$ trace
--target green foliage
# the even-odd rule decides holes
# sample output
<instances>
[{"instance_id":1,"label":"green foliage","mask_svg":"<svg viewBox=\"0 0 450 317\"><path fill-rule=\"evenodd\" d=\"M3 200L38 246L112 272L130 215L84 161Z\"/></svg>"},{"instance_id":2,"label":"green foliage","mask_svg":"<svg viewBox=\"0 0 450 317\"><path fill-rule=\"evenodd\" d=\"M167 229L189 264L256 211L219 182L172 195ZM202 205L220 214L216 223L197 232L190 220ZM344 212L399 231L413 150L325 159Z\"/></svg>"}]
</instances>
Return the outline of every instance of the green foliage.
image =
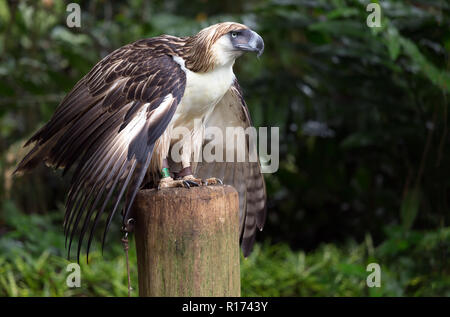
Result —
<instances>
[{"instance_id":1,"label":"green foliage","mask_svg":"<svg viewBox=\"0 0 450 317\"><path fill-rule=\"evenodd\" d=\"M87 264L85 255L80 259L81 281L81 288L69 288L66 284L66 280L70 273L66 271L67 265L73 262L66 259L65 255L64 238L61 224L55 220L60 218L62 212L55 212L44 215L24 215L13 205L8 203L2 206L5 215L4 224L8 230L0 240L0 296L128 296L125 255L120 243L113 244L102 257L101 251L91 252L89 256L89 264ZM129 254L131 266L132 285L137 286L137 273L135 248L130 248Z\"/></svg>"},{"instance_id":2,"label":"green foliage","mask_svg":"<svg viewBox=\"0 0 450 317\"><path fill-rule=\"evenodd\" d=\"M361 245L351 242L341 247L331 244L324 244L312 252L294 251L286 244L257 244L254 251L249 258L241 258L242 296L450 296L450 272L446 261L450 255L450 228L443 228L436 232L407 231L400 227L390 227L387 234L388 238L381 245L374 247L369 234ZM127 285L125 257L119 243L107 248L103 256L97 250L92 253L86 265L84 256L81 262L81 288L67 288L66 279L70 273L65 270L70 262L63 257L64 243L61 226L55 221L62 212L55 212L44 215L24 215L12 205L2 206L7 214L5 218L8 231L0 241L0 296L127 296ZM366 272L367 265L373 262L379 263L381 267L381 288L367 288L366 279L370 272ZM132 286L137 287L136 255L134 245L130 250ZM138 296L136 290L132 296Z\"/></svg>"},{"instance_id":3,"label":"green foliage","mask_svg":"<svg viewBox=\"0 0 450 317\"><path fill-rule=\"evenodd\" d=\"M368 0L223 1L195 0L188 3L177 0L79 1L82 9L82 28L69 29L65 24L67 1L0 1L0 271L0 295L126 295L126 279L120 243L111 243L102 262L99 251L93 251L91 264L83 267L86 288L69 290L65 286L64 240L61 233L62 214L47 211L62 209L70 177L63 180L49 169L39 168L32 174L14 178L10 174L25 152L21 147L27 137L48 120L63 97L99 59L120 46L138 39L165 33L182 36L190 35L207 25L226 20L241 21L256 30L265 39L265 53L258 59L243 56L234 66L256 126L280 127L280 170L266 177L269 206L267 223L261 237L271 239L273 244L262 244L242 265L244 295L448 295L449 273L443 264L448 256L450 165L445 161L450 154L448 99L450 83L450 6L447 1L429 0L405 1L388 0L378 1L382 9L381 28L369 28L366 24ZM367 290L364 283L365 267L372 260L382 265L385 287Z\"/></svg>"},{"instance_id":4,"label":"green foliage","mask_svg":"<svg viewBox=\"0 0 450 317\"><path fill-rule=\"evenodd\" d=\"M341 248L333 244L324 244L312 252L306 253L302 251L293 252L286 244L274 245L267 244L258 245L254 253L247 260L243 260L241 267L243 290L245 296L450 296L450 281L449 268L447 263L450 252L450 228L443 228L435 232L406 231L399 227L389 227L388 238L380 245L374 248L371 237L367 235L365 240L362 244L348 243ZM366 270L368 263L378 263L381 268L381 287L368 288L366 284L366 279L369 274Z\"/></svg>"}]
</instances>

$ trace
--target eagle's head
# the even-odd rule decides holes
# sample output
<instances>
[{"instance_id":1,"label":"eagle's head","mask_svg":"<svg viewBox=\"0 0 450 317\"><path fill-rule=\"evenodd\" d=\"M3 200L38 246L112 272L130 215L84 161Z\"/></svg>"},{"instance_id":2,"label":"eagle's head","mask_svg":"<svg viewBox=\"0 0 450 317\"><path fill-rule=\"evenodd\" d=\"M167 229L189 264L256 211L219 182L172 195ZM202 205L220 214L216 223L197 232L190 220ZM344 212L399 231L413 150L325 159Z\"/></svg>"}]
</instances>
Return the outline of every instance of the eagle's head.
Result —
<instances>
[{"instance_id":1,"label":"eagle's head","mask_svg":"<svg viewBox=\"0 0 450 317\"><path fill-rule=\"evenodd\" d=\"M247 52L255 52L259 56L263 53L264 47L264 42L261 36L243 24L231 22L225 22L212 25L202 30L194 36L190 38L191 56L193 57L191 66L192 70L201 72L210 70L215 67L233 64L236 58Z\"/></svg>"}]
</instances>

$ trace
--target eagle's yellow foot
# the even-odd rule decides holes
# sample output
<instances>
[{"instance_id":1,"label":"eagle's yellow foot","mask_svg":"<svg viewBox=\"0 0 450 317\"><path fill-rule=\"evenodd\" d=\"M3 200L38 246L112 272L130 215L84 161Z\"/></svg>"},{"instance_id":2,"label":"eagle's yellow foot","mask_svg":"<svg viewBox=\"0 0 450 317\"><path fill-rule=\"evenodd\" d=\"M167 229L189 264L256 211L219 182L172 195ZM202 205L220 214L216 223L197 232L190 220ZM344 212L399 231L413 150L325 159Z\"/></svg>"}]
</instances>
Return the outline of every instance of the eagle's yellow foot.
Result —
<instances>
[{"instance_id":1,"label":"eagle's yellow foot","mask_svg":"<svg viewBox=\"0 0 450 317\"><path fill-rule=\"evenodd\" d=\"M197 187L202 185L202 180L197 178L196 178L191 174L192 175L187 175L182 178L182 180L189 186L187 186L188 188L193 187Z\"/></svg>"},{"instance_id":2,"label":"eagle's yellow foot","mask_svg":"<svg viewBox=\"0 0 450 317\"><path fill-rule=\"evenodd\" d=\"M223 185L223 181L222 180L218 178L212 177L213 178L209 178L203 181L203 182L205 186L212 185L216 185L218 184Z\"/></svg>"},{"instance_id":3,"label":"eagle's yellow foot","mask_svg":"<svg viewBox=\"0 0 450 317\"><path fill-rule=\"evenodd\" d=\"M163 188L167 188L184 187L189 188L190 186L186 184L185 185L185 181L181 179L179 180L175 180L171 177L165 177L161 179L158 185L158 190Z\"/></svg>"}]
</instances>

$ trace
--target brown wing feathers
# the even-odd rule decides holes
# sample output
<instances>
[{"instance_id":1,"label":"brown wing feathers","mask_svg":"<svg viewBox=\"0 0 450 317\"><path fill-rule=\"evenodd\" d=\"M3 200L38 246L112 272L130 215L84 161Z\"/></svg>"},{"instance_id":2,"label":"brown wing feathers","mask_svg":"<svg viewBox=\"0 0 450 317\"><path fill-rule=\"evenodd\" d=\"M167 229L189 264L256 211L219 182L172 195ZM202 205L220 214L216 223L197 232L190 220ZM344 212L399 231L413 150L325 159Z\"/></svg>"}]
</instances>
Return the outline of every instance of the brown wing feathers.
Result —
<instances>
[{"instance_id":1,"label":"brown wing feathers","mask_svg":"<svg viewBox=\"0 0 450 317\"><path fill-rule=\"evenodd\" d=\"M246 158L245 162L214 162L208 163L204 161L197 164L196 175L202 178L216 177L222 179L224 183L232 186L238 191L239 197L240 219L240 235L241 245L244 256L248 256L252 250L255 241L256 229L262 230L265 221L266 209L266 195L264 179L261 173L259 161L255 162L249 162L249 153L257 149L251 148L247 138ZM224 137L227 125L238 127L246 128L252 125L248 110L237 81L233 85L216 107L206 123L206 126L212 126L221 128ZM224 154L225 152L231 149L224 149ZM225 139L223 144L226 144Z\"/></svg>"},{"instance_id":2,"label":"brown wing feathers","mask_svg":"<svg viewBox=\"0 0 450 317\"><path fill-rule=\"evenodd\" d=\"M103 245L112 219L125 195L128 191L124 217L127 215L150 162L154 144L169 123L184 92L186 78L184 73L172 59L177 43L171 41L172 37L161 37L139 41L116 50L97 64L73 89L64 99L49 122L30 139L27 144L35 142L35 146L19 165L16 171L23 171L33 168L41 159L56 167L65 167L64 173L76 164L66 205L66 212L64 225L69 258L72 243L75 233L79 233L77 256L79 257L84 236L89 230L89 236L87 248L88 254L94 232L101 217L114 193L114 205L107 218L103 236Z\"/></svg>"}]
</instances>

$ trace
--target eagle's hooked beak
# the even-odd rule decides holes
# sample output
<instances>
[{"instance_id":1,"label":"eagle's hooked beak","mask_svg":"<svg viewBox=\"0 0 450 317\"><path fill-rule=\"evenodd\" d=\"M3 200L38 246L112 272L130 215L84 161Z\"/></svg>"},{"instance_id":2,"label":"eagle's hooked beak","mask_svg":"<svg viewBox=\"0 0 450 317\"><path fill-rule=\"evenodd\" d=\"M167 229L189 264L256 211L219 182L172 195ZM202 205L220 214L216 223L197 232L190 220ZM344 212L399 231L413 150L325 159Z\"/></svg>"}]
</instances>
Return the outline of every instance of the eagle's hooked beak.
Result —
<instances>
[{"instance_id":1,"label":"eagle's hooked beak","mask_svg":"<svg viewBox=\"0 0 450 317\"><path fill-rule=\"evenodd\" d=\"M241 43L235 44L235 47L239 49L240 50L250 52L256 52L258 57L263 53L264 49L264 42L261 36L255 32L250 30L249 29L247 35L246 33L247 43Z\"/></svg>"}]
</instances>

